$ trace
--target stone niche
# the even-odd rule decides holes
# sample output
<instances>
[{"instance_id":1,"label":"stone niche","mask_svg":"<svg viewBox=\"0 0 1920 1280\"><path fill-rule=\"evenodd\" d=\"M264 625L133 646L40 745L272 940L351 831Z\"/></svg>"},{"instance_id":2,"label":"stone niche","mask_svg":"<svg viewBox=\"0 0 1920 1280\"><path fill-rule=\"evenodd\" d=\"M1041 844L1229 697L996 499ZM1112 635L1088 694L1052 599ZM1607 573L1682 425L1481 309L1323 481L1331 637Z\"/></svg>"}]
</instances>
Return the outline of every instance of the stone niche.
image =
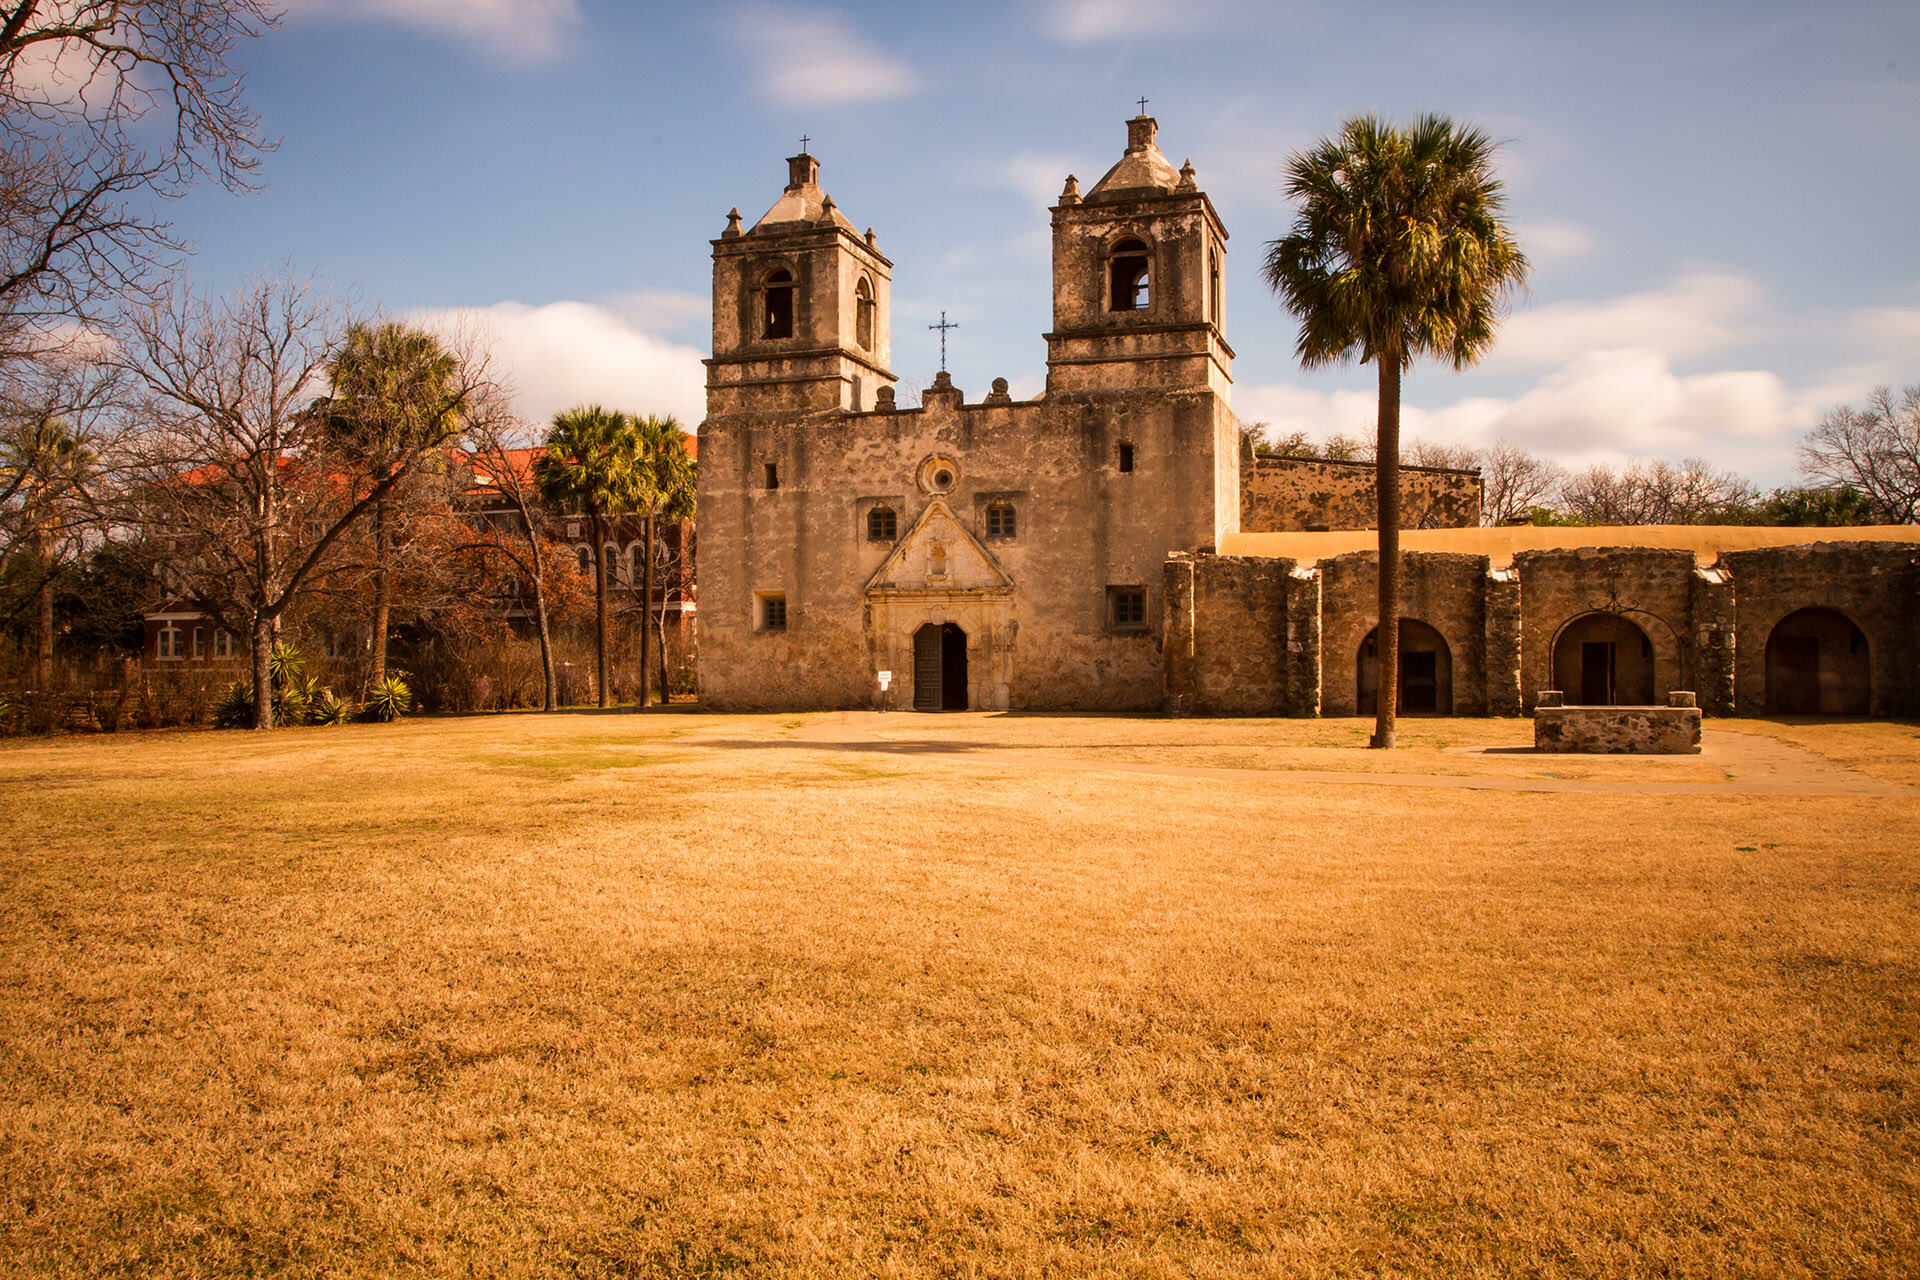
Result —
<instances>
[{"instance_id":1,"label":"stone niche","mask_svg":"<svg viewBox=\"0 0 1920 1280\"><path fill-rule=\"evenodd\" d=\"M1543 692L1533 713L1535 725L1535 751L1543 753L1595 754L1698 754L1701 750L1701 712L1690 692L1674 692L1668 706L1564 706L1557 692Z\"/></svg>"}]
</instances>

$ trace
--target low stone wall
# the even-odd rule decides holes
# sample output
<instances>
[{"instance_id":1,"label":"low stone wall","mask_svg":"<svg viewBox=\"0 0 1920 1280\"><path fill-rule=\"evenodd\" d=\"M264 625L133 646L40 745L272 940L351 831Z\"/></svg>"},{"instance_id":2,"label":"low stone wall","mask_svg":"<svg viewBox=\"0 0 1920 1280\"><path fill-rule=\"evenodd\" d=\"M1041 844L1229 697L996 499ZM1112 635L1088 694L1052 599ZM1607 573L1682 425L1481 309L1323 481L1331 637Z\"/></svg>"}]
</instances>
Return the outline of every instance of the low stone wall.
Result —
<instances>
[{"instance_id":1,"label":"low stone wall","mask_svg":"<svg viewBox=\"0 0 1920 1280\"><path fill-rule=\"evenodd\" d=\"M1549 705L1545 694L1534 711L1536 752L1546 753L1615 754L1698 754L1701 749L1701 710L1691 704L1691 695L1674 694L1674 706L1579 706Z\"/></svg>"},{"instance_id":2,"label":"low stone wall","mask_svg":"<svg viewBox=\"0 0 1920 1280\"><path fill-rule=\"evenodd\" d=\"M1370 529L1377 523L1375 464L1285 457L1262 457L1241 463L1241 531L1246 532ZM1483 485L1480 472L1405 466L1401 468L1402 522L1405 528L1461 528L1477 526L1481 516Z\"/></svg>"}]
</instances>

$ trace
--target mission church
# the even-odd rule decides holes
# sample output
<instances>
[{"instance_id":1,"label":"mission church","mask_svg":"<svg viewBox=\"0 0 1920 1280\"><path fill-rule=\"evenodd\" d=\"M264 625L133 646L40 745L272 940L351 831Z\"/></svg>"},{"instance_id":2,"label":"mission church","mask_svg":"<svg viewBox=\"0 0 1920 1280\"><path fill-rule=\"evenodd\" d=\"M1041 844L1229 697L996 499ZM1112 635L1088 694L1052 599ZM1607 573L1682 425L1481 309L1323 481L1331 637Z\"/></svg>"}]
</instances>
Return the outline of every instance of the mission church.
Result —
<instances>
[{"instance_id":1,"label":"mission church","mask_svg":"<svg viewBox=\"0 0 1920 1280\"><path fill-rule=\"evenodd\" d=\"M1233 351L1222 330L1225 227L1189 163L1176 170L1158 148L1153 117L1129 119L1125 153L1084 195L1070 175L1052 212L1053 310L1044 393L1015 402L1001 378L974 404L941 372L916 409L896 406L889 340L891 263L820 186L816 157L792 156L785 191L751 228L734 209L713 248L713 339L699 481L699 681L709 709L1033 709L1303 715L1368 713L1373 682L1372 467L1244 455L1231 397ZM1479 474L1407 467L1401 701L1408 712L1520 714L1551 688L1573 702L1650 702L1693 689L1710 715L1765 710L1898 714L1919 706L1920 569L1914 529L1808 530L1479 529Z\"/></svg>"}]
</instances>

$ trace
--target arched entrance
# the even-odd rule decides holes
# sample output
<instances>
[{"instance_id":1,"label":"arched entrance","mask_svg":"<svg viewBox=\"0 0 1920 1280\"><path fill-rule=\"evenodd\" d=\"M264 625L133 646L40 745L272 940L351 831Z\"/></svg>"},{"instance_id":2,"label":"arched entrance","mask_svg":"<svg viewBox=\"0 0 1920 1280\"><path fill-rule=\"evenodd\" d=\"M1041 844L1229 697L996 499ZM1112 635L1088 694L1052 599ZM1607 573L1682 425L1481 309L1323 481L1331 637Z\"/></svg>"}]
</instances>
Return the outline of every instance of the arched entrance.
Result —
<instances>
[{"instance_id":1,"label":"arched entrance","mask_svg":"<svg viewBox=\"0 0 1920 1280\"><path fill-rule=\"evenodd\" d=\"M955 623L936 624L930 622L920 627L914 634L914 684L913 705L916 710L966 710L968 706L968 674L967 637L965 631Z\"/></svg>"},{"instance_id":2,"label":"arched entrance","mask_svg":"<svg viewBox=\"0 0 1920 1280\"><path fill-rule=\"evenodd\" d=\"M1555 682L1569 705L1652 705L1655 695L1655 660L1652 642L1645 631L1622 614L1597 612L1578 617L1563 628L1554 648L1553 669Z\"/></svg>"},{"instance_id":3,"label":"arched entrance","mask_svg":"<svg viewBox=\"0 0 1920 1280\"><path fill-rule=\"evenodd\" d=\"M1857 625L1835 609L1802 609L1781 620L1772 630L1766 646L1766 711L1770 714L1795 715L1866 715L1871 701L1870 655L1866 637Z\"/></svg>"},{"instance_id":4,"label":"arched entrance","mask_svg":"<svg viewBox=\"0 0 1920 1280\"><path fill-rule=\"evenodd\" d=\"M1399 667L1398 712L1403 713L1452 714L1451 649L1437 630L1422 622L1402 617L1399 626ZM1378 698L1377 627L1368 633L1360 648L1357 663L1358 714L1376 715Z\"/></svg>"}]
</instances>

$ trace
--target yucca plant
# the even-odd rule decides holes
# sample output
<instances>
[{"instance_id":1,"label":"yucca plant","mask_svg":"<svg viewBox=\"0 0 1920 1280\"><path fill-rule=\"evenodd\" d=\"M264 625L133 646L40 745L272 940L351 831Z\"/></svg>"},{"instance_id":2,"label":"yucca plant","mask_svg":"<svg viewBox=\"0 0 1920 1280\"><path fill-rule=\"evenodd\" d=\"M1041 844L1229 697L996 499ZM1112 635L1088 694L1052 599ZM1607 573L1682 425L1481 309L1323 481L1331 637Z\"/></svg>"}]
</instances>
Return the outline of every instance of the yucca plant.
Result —
<instances>
[{"instance_id":1,"label":"yucca plant","mask_svg":"<svg viewBox=\"0 0 1920 1280\"><path fill-rule=\"evenodd\" d=\"M237 682L229 686L214 708L213 717L214 727L228 729L244 729L252 727L255 719L255 696L252 686L247 683Z\"/></svg>"},{"instance_id":2,"label":"yucca plant","mask_svg":"<svg viewBox=\"0 0 1920 1280\"><path fill-rule=\"evenodd\" d=\"M340 698L330 688L322 688L312 702L308 711L309 722L316 725L338 725L350 723L355 711L354 703Z\"/></svg>"},{"instance_id":3,"label":"yucca plant","mask_svg":"<svg viewBox=\"0 0 1920 1280\"><path fill-rule=\"evenodd\" d=\"M399 674L390 674L379 683L370 688L364 706L365 715L372 720L390 723L413 709L413 694L405 681Z\"/></svg>"}]
</instances>

